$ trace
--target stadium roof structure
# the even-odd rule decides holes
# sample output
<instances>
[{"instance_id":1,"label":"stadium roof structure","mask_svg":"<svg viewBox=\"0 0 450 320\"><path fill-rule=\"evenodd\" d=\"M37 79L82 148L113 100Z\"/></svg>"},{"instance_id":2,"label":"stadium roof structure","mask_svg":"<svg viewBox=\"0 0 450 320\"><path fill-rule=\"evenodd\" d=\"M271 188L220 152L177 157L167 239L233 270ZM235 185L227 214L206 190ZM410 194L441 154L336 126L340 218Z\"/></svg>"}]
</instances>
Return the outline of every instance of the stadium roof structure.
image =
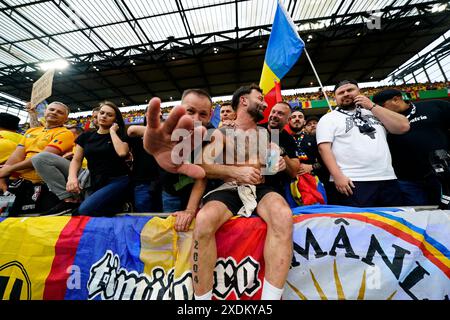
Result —
<instances>
[{"instance_id":1,"label":"stadium roof structure","mask_svg":"<svg viewBox=\"0 0 450 320\"><path fill-rule=\"evenodd\" d=\"M179 100L184 89L196 87L208 90L212 96L230 95L239 85L259 81L264 60L265 51L276 8L276 0L9 0L0 0L0 92L29 101L33 82L45 73L41 63L62 59L68 62L68 67L55 73L51 101L57 100L67 102L75 112L89 110L100 101L106 99L114 101L120 106L141 105L156 95L165 101ZM381 80L437 38L450 29L450 1L396 0L282 0L283 4L293 19L324 85L330 85L342 78L353 78L361 82ZM304 53L282 81L282 89L317 86L316 79Z\"/></svg>"}]
</instances>

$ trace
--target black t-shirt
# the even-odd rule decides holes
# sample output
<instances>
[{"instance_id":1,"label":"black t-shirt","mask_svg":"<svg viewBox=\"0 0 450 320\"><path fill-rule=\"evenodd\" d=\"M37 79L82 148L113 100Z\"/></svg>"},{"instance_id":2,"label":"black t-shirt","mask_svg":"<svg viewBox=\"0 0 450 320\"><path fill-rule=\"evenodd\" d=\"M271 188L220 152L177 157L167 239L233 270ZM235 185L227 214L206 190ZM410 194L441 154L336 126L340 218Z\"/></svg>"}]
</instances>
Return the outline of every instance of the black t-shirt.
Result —
<instances>
[{"instance_id":1,"label":"black t-shirt","mask_svg":"<svg viewBox=\"0 0 450 320\"><path fill-rule=\"evenodd\" d=\"M284 196L285 192L284 189L286 183L290 182L292 178L284 171L278 173L274 175L269 175L265 176L265 184L270 186L274 188L277 192ZM289 158L293 159L297 159L296 149L296 145L295 141L291 135L287 132L285 130L281 130L279 134L279 147L281 147ZM268 124L261 125L267 129L268 125ZM272 131L268 130L270 138L271 136L271 132Z\"/></svg>"},{"instance_id":2,"label":"black t-shirt","mask_svg":"<svg viewBox=\"0 0 450 320\"><path fill-rule=\"evenodd\" d=\"M303 164L304 163L309 164L313 164L318 161L319 156L318 149L315 136L310 135L303 131L299 133L292 136L295 142L296 146L296 152L297 156Z\"/></svg>"},{"instance_id":3,"label":"black t-shirt","mask_svg":"<svg viewBox=\"0 0 450 320\"><path fill-rule=\"evenodd\" d=\"M325 183L325 182L329 181L329 177L330 175L324 163L323 162L319 153L315 135L311 135L303 131L302 131L297 134L293 133L292 137L294 138L296 144L296 148L297 156L301 163L312 165L316 163L320 164L319 168L314 169L312 173L318 176L320 181Z\"/></svg>"},{"instance_id":4,"label":"black t-shirt","mask_svg":"<svg viewBox=\"0 0 450 320\"><path fill-rule=\"evenodd\" d=\"M415 102L402 114L409 117L410 125L410 129L407 133L399 135L393 134L388 134L387 138L392 158L392 164L398 179L403 180L415 180L420 179L432 173L432 167L429 160L429 155L433 150L442 149L449 150L450 109L450 103L442 100L429 100L431 101ZM412 112L414 108L415 105L415 113Z\"/></svg>"},{"instance_id":5,"label":"black t-shirt","mask_svg":"<svg viewBox=\"0 0 450 320\"><path fill-rule=\"evenodd\" d=\"M128 137L129 144L133 155L133 168L131 174L132 180L135 182L150 182L156 180L159 176L159 167L154 157L145 151L143 147L143 137Z\"/></svg>"},{"instance_id":6,"label":"black t-shirt","mask_svg":"<svg viewBox=\"0 0 450 320\"><path fill-rule=\"evenodd\" d=\"M107 180L112 177L117 177L129 174L129 169L126 164L125 159L118 156L114 148L110 134L100 134L95 131L91 132L85 132L78 137L75 142L83 148L84 152L84 156L88 162L88 167L91 177L91 181L93 184L95 190L104 185ZM129 142L127 137L121 137L122 142Z\"/></svg>"}]
</instances>

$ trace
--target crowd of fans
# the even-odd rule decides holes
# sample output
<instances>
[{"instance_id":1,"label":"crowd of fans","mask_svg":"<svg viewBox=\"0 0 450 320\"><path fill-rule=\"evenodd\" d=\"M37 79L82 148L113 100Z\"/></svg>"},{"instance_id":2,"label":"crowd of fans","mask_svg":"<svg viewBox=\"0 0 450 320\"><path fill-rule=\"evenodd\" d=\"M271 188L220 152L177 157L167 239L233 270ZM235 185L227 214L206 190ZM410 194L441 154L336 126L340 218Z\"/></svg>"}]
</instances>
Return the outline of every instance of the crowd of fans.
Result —
<instances>
[{"instance_id":1,"label":"crowd of fans","mask_svg":"<svg viewBox=\"0 0 450 320\"><path fill-rule=\"evenodd\" d=\"M98 132L99 128L99 112L105 114L104 108L114 109L114 122L121 122L119 138L126 145L112 168L107 169L113 162L116 152L110 148L104 163L98 161L97 157L90 163L100 163L103 169L96 178L98 181L90 179L86 185L94 185L94 189L85 190L86 195L107 185L114 171L120 172L122 176L126 175L126 168L131 168L134 162L134 171L130 169L133 184L139 182L146 191L127 195L123 186L129 185L130 181L123 182L117 196L112 196L114 200L121 199L120 203L112 207L100 200L94 201L101 206L97 209L84 209L85 213L91 215L123 210L185 212L189 199L190 191L186 192L182 187L190 181L179 181L160 168L151 156L144 152L141 145L144 127L132 123L145 123L145 111L136 110L123 113L111 102L101 102L99 107L94 108L91 116L68 119L68 113L63 117L53 111L59 108L64 112L70 109L62 103L54 102L47 108L44 122L38 121L36 111L29 109L30 121L27 125L27 135L44 136L48 131L47 127L56 116L64 127L66 138L62 140L50 135L46 140L54 139L58 144L49 144L39 150L30 142L31 151L15 155L12 150L19 142L15 132L14 142L9 141L8 146L3 148L3 153L10 152L15 159L27 160L26 164L7 171L13 175L24 177L23 171L34 172L29 179L32 183L43 182L62 201L50 213L66 208L77 208L82 198L66 190L66 183L69 176L69 168L72 158L76 158L79 165L71 174L72 179L87 168L86 158L80 171L83 156L76 152L74 145L81 145L86 139L86 133ZM315 139L315 130L320 118L313 116L307 119L301 109L296 111L289 102L293 99L301 99L320 98L320 92L284 97L286 104L291 110L291 117L284 127L297 141L296 157L302 162L300 172L314 173L329 190L329 173L325 164L320 157ZM389 87L389 90L399 90L406 92L414 90L444 89L448 83L420 84ZM230 102L226 101L220 103L222 124L228 125L233 122L235 115ZM371 96L388 88L365 88L359 93L364 96ZM209 105L202 114L203 125L207 127L213 110ZM102 129L103 137L107 136L111 145L115 145L111 139L110 128L116 126L111 122L110 127ZM29 161L33 156L48 149L53 154L42 159L35 157L33 161ZM298 193L292 204L305 204ZM167 119L167 110L161 110L161 120ZM325 193L322 201L334 197ZM60 172L57 176L52 168L58 168ZM88 142L101 138L94 135ZM1 189L7 190L5 179ZM9 131L21 132L18 127L13 131L10 126ZM3 165L6 164L7 157L3 155ZM80 186L75 186L73 190L80 191ZM23 140L19 145L27 147ZM152 164L150 168L142 160ZM107 195L115 195L110 189ZM330 97L334 97L335 92L330 92ZM86 155L89 164L89 151ZM111 199L103 196L98 199ZM3 171L10 166L4 165ZM60 147L67 145L67 150ZM45 187L40 193L45 194ZM194 113L199 111L193 110L188 112ZM48 178L46 169L50 172ZM127 135L125 129L130 130ZM96 145L98 151L101 146ZM44 165L51 165L48 169ZM153 205L149 204L151 198ZM68 133L70 129L74 133ZM7 136L6 130L3 135Z\"/></svg>"},{"instance_id":2,"label":"crowd of fans","mask_svg":"<svg viewBox=\"0 0 450 320\"><path fill-rule=\"evenodd\" d=\"M405 93L408 93L416 91L446 89L450 84L450 82L436 82L434 83L428 83L408 84L392 86L371 87L361 88L361 94L368 96L372 96L373 95L381 90L390 88L399 90ZM316 100L321 100L326 98L320 88L318 92L306 93L301 93L293 95L286 96L282 97L289 102L294 102L298 101L302 102ZM331 91L326 91L326 93L329 98L333 98L335 92Z\"/></svg>"},{"instance_id":3,"label":"crowd of fans","mask_svg":"<svg viewBox=\"0 0 450 320\"><path fill-rule=\"evenodd\" d=\"M435 90L444 89L450 86L450 82L436 82L434 83L427 83L409 84L393 86L377 87L369 87L361 89L361 93L365 95L370 96L381 90L390 88L399 90L405 93L427 90ZM320 88L318 92L301 93L283 96L283 100L293 105L299 102L303 102L317 100L323 100L325 98ZM132 111L122 112L123 117L126 124L135 124L142 123L145 115L144 110L130 110ZM84 129L93 128L92 121L92 116L88 115L89 116L80 116L76 118L70 118L67 123L70 125L78 126ZM169 114L173 107L162 108L163 117L165 117ZM325 91L329 99L333 99L333 91ZM28 129L28 124L24 124L21 129L23 133ZM216 104L221 105L225 103L230 103L230 101L217 101Z\"/></svg>"},{"instance_id":4,"label":"crowd of fans","mask_svg":"<svg viewBox=\"0 0 450 320\"><path fill-rule=\"evenodd\" d=\"M445 100L404 101L401 90L417 90L443 88L448 84L417 85L397 87L360 89L354 80L345 80L338 83L331 94L339 107L319 118L312 115L307 118L301 109L293 108L288 99L299 98L291 96L273 106L266 120L263 113L267 106L260 88L254 84L237 88L230 102L220 103L220 122L212 126L213 103L208 93L201 89L188 89L183 92L181 104L186 116L175 110L166 118L160 108L160 100L154 97L148 105L149 125L142 111L122 112L112 101L103 101L93 109L91 117L68 120L70 108L61 102L52 102L46 108L43 123L37 119L37 112L28 103L27 107L30 117L29 128L22 137L19 133L19 117L4 113L0 114L0 192L13 200L7 211L10 216L27 214L109 216L122 212L165 212L175 217L175 231L188 231L194 216L196 221L193 237L201 249L194 248L193 277L201 280L194 282L195 299L211 298L211 278L214 266L207 257L214 256L214 232L233 215L249 216L256 213L267 223L268 255L272 259L266 262L266 277L263 292L264 298L280 298L289 265L292 230L291 208L311 204L332 204L362 207L411 206L421 205L448 206L450 173L449 139L450 119L450 104ZM200 153L185 148L192 143L180 144L174 143L172 135L176 127L190 129L195 121L210 130ZM142 116L143 124L126 124ZM251 143L248 134L254 131L256 143ZM302 96L308 98L321 98L318 93ZM197 273L198 265L206 272ZM171 152L182 146L182 152ZM278 138L271 143L274 134Z\"/></svg>"}]
</instances>

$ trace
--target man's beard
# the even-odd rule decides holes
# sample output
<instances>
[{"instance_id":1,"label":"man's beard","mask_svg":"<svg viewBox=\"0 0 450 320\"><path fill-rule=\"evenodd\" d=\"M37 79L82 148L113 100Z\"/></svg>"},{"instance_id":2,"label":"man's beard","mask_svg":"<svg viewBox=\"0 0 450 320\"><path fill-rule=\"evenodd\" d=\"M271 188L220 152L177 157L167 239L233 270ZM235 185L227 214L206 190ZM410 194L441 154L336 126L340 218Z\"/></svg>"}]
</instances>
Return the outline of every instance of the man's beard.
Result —
<instances>
[{"instance_id":1,"label":"man's beard","mask_svg":"<svg viewBox=\"0 0 450 320\"><path fill-rule=\"evenodd\" d=\"M354 101L352 103L345 105L339 105L339 108L345 110L352 110L356 108L356 105Z\"/></svg>"},{"instance_id":2,"label":"man's beard","mask_svg":"<svg viewBox=\"0 0 450 320\"><path fill-rule=\"evenodd\" d=\"M258 107L254 107L256 108L251 109L248 111L249 115L253 118L253 120L257 123L262 120L264 119L264 114L261 112L260 111Z\"/></svg>"},{"instance_id":3,"label":"man's beard","mask_svg":"<svg viewBox=\"0 0 450 320\"><path fill-rule=\"evenodd\" d=\"M294 132L300 132L303 128L302 126L296 127L292 126L289 122L289 125L290 129Z\"/></svg>"}]
</instances>

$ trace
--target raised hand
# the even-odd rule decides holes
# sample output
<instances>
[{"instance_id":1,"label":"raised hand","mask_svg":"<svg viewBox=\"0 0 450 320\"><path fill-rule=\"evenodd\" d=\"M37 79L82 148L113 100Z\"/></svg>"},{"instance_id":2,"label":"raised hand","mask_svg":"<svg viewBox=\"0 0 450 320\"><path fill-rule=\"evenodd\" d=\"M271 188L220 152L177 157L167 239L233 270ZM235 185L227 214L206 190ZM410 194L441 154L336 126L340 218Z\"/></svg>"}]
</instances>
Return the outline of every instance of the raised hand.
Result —
<instances>
[{"instance_id":1,"label":"raised hand","mask_svg":"<svg viewBox=\"0 0 450 320\"><path fill-rule=\"evenodd\" d=\"M147 126L144 135L144 149L149 153L153 155L160 167L169 172L183 174L198 179L205 177L205 173L204 169L197 165L184 162L180 163L174 163L174 157L172 157L172 151L178 142L171 139L173 132L178 129L183 129L188 130L189 134L183 138L189 139L194 131L200 130L202 134L205 129L204 127L196 127L194 130L194 122L189 116L185 115L185 109L180 106L174 108L165 122L161 126L160 121L160 108L161 100L155 97L150 100L147 115ZM186 161L190 155L184 155Z\"/></svg>"}]
</instances>

